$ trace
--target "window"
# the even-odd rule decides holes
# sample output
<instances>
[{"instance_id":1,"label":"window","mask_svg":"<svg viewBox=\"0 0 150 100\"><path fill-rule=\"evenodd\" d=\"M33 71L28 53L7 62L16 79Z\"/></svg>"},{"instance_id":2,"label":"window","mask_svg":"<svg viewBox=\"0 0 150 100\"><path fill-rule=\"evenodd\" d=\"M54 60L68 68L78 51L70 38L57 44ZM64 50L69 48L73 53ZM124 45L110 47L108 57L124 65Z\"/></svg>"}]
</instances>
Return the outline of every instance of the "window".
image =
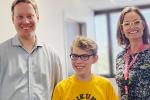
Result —
<instances>
[{"instance_id":1,"label":"window","mask_svg":"<svg viewBox=\"0 0 150 100\"><path fill-rule=\"evenodd\" d=\"M107 42L108 38L107 23L106 15L104 13L103 15L97 16L95 16L95 24L96 28L95 26L96 37L96 41L98 45L98 50L99 58L95 66L93 67L92 67L94 72L97 74L106 75L110 74L109 73L109 65L110 67L109 63L109 59L108 50L109 52L108 47L108 40Z\"/></svg>"},{"instance_id":2,"label":"window","mask_svg":"<svg viewBox=\"0 0 150 100\"><path fill-rule=\"evenodd\" d=\"M150 9L142 9L141 12L142 10L142 15L143 13L146 20L150 30Z\"/></svg>"},{"instance_id":3,"label":"window","mask_svg":"<svg viewBox=\"0 0 150 100\"><path fill-rule=\"evenodd\" d=\"M113 54L112 58L114 73L117 71L115 70L116 68L115 69L116 62L115 64L117 54L123 49L119 46L118 45L116 35L117 28L117 24L119 17L120 13L116 12L118 13L111 13L110 16L110 20L111 26L110 24L111 28L111 30L112 36L111 34L112 38L111 36L112 40L112 45L113 43L112 48Z\"/></svg>"}]
</instances>

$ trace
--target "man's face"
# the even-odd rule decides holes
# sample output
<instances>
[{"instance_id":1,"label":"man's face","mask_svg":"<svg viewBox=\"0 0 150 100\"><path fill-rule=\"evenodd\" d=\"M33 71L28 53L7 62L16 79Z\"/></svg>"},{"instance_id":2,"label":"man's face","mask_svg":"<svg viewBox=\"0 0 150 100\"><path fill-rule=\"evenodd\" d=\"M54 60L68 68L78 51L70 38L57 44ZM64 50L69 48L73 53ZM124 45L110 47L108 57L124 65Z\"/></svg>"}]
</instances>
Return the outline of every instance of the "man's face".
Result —
<instances>
[{"instance_id":1,"label":"man's face","mask_svg":"<svg viewBox=\"0 0 150 100\"><path fill-rule=\"evenodd\" d=\"M39 18L31 4L27 3L21 3L17 4L14 8L14 13L12 17L13 22L15 26L17 33L19 36L19 37L24 38L29 38L35 35L35 31L37 22L38 22Z\"/></svg>"}]
</instances>

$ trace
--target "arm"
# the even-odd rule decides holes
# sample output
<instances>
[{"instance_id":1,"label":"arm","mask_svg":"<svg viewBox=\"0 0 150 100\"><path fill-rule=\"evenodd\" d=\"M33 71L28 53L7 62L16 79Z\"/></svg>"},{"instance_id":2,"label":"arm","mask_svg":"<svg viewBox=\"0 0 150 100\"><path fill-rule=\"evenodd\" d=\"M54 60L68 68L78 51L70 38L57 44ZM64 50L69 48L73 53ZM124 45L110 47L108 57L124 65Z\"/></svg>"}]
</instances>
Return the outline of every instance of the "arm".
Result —
<instances>
[{"instance_id":1,"label":"arm","mask_svg":"<svg viewBox=\"0 0 150 100\"><path fill-rule=\"evenodd\" d=\"M57 54L55 59L57 60L55 60L54 71L55 72L54 75L55 73L54 77L55 81L54 85L56 86L57 83L63 79L63 75L62 66L59 56L58 58Z\"/></svg>"},{"instance_id":2,"label":"arm","mask_svg":"<svg viewBox=\"0 0 150 100\"><path fill-rule=\"evenodd\" d=\"M53 49L49 48L49 46L44 46L47 47L46 49L48 57L49 57L49 65L50 63L49 67L50 71L49 69L50 81L51 81L50 86L50 96L52 99L52 94L56 85L59 81L63 79L62 65L61 64L59 56L55 53Z\"/></svg>"}]
</instances>

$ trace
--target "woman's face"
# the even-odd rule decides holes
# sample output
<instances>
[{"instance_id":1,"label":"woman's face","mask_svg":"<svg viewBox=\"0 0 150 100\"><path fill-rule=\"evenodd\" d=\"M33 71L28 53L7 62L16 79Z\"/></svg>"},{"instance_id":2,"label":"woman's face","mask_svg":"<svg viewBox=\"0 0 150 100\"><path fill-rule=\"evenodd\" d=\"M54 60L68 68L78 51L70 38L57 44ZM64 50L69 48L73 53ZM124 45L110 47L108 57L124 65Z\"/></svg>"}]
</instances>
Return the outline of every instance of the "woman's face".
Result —
<instances>
[{"instance_id":1,"label":"woman's face","mask_svg":"<svg viewBox=\"0 0 150 100\"><path fill-rule=\"evenodd\" d=\"M140 16L136 13L136 12L133 11L129 12L125 14L122 26L122 30L124 35L125 35L125 37L129 39L129 41L137 40L142 39L143 32L144 28L144 23Z\"/></svg>"}]
</instances>

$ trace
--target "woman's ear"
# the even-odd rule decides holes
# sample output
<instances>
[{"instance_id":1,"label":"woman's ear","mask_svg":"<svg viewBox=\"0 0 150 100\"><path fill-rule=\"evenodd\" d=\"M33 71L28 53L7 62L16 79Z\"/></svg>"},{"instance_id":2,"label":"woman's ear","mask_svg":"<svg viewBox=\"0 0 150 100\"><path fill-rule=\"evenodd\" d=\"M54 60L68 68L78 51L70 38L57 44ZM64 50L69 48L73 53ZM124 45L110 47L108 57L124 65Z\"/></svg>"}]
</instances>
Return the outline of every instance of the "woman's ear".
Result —
<instances>
[{"instance_id":1,"label":"woman's ear","mask_svg":"<svg viewBox=\"0 0 150 100\"><path fill-rule=\"evenodd\" d=\"M119 29L120 27L120 31L123 35L124 34L123 29L123 28L120 24Z\"/></svg>"},{"instance_id":2,"label":"woman's ear","mask_svg":"<svg viewBox=\"0 0 150 100\"><path fill-rule=\"evenodd\" d=\"M143 30L144 32L145 26L145 22L143 21L142 20Z\"/></svg>"}]
</instances>

